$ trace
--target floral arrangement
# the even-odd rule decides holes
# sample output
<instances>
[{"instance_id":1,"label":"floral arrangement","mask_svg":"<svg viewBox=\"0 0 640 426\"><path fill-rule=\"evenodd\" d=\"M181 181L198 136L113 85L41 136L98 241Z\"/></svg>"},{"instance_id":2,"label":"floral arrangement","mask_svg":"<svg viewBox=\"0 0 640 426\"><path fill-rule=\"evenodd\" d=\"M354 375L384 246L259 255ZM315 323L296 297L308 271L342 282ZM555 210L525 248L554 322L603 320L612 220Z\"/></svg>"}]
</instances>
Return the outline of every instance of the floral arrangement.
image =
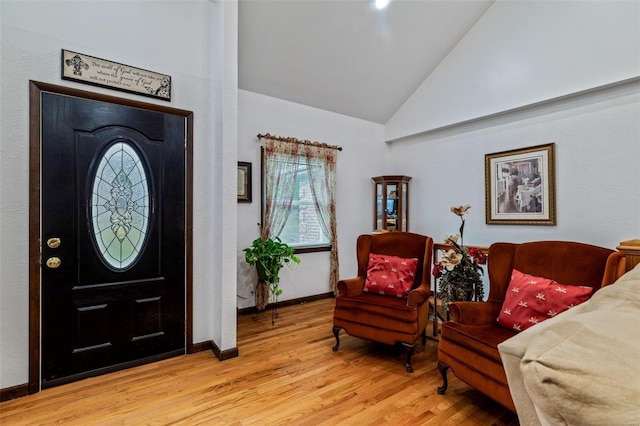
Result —
<instances>
[{"instance_id":1,"label":"floral arrangement","mask_svg":"<svg viewBox=\"0 0 640 426\"><path fill-rule=\"evenodd\" d=\"M435 278L440 280L438 297L442 300L443 309L447 310L450 303L456 301L481 301L484 297L484 290L481 277L484 273L482 266L487 263L487 254L476 248L468 248L463 246L463 236L465 221L464 216L472 206L468 205L451 207L450 211L461 218L461 224L458 235L449 235L444 242L453 246L453 248L444 253L441 260L434 265L432 273Z\"/></svg>"}]
</instances>

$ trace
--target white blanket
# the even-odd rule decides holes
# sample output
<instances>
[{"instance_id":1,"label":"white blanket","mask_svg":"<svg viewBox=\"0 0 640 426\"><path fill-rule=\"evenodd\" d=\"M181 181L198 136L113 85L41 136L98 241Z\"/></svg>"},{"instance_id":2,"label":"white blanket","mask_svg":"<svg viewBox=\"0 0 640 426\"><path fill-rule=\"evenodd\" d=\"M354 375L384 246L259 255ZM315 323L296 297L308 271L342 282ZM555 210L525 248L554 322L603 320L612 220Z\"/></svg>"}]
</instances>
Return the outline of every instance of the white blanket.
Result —
<instances>
[{"instance_id":1,"label":"white blanket","mask_svg":"<svg viewBox=\"0 0 640 426\"><path fill-rule=\"evenodd\" d=\"M504 365L510 390L522 425L640 425L640 264L613 284L597 291L590 300L555 317L530 328L499 345L498 348Z\"/></svg>"}]
</instances>

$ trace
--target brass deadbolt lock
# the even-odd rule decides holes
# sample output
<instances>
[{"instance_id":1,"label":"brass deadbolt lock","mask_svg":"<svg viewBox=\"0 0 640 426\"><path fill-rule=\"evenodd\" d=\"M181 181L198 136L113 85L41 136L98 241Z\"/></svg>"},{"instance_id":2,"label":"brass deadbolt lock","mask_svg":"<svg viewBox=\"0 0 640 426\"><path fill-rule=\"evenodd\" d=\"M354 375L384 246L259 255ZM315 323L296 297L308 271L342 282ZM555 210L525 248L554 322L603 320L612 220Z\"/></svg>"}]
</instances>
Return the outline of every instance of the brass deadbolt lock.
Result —
<instances>
[{"instance_id":1,"label":"brass deadbolt lock","mask_svg":"<svg viewBox=\"0 0 640 426\"><path fill-rule=\"evenodd\" d=\"M50 257L52 258L48 258L46 262L47 267L53 269L57 268L60 266L61 262L60 258L56 257Z\"/></svg>"}]
</instances>

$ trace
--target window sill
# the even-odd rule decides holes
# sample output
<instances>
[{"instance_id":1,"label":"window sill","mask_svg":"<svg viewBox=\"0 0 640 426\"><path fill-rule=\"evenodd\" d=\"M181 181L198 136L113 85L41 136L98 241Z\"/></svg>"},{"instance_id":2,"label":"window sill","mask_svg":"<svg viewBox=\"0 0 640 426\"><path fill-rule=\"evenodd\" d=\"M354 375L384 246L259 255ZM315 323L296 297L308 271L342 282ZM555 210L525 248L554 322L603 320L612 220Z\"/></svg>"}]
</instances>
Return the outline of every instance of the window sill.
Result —
<instances>
[{"instance_id":1,"label":"window sill","mask_svg":"<svg viewBox=\"0 0 640 426\"><path fill-rule=\"evenodd\" d=\"M312 246L300 247L294 248L295 252L295 254L312 253L319 252L331 251L332 247L331 245L324 245L322 246Z\"/></svg>"}]
</instances>

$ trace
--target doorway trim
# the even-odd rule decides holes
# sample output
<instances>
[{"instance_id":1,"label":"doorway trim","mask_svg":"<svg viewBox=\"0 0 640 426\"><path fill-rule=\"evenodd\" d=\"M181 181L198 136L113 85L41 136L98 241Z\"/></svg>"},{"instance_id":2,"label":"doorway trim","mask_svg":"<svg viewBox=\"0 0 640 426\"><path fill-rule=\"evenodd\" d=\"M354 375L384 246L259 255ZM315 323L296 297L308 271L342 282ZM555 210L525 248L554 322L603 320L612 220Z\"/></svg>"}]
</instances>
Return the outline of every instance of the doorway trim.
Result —
<instances>
[{"instance_id":1,"label":"doorway trim","mask_svg":"<svg viewBox=\"0 0 640 426\"><path fill-rule=\"evenodd\" d=\"M40 183L41 179L41 93L45 92L81 98L180 116L186 119L185 158L185 279L185 325L186 353L194 353L193 336L193 255L192 251L193 219L193 112L169 107L75 89L58 85L30 80L29 85L29 371L28 394L40 392L41 384L40 368L41 360L41 247L40 235L41 205Z\"/></svg>"}]
</instances>

